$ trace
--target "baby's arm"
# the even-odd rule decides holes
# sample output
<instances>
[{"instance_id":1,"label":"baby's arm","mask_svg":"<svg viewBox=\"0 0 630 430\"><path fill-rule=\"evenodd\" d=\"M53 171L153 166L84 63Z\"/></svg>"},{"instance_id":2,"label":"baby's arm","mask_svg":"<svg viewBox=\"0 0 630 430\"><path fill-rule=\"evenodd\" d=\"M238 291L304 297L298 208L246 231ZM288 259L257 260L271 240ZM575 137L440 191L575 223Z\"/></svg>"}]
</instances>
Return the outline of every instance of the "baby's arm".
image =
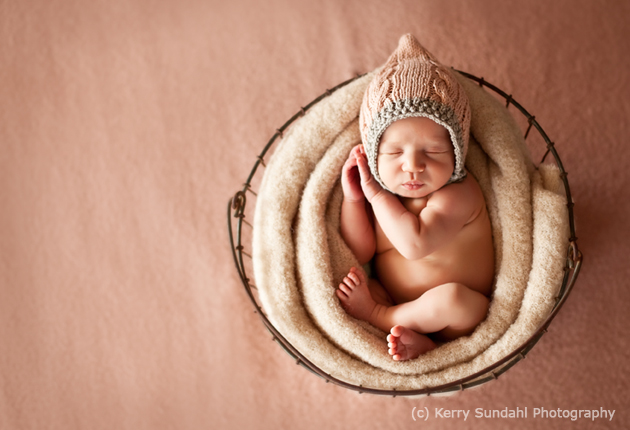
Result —
<instances>
[{"instance_id":1,"label":"baby's arm","mask_svg":"<svg viewBox=\"0 0 630 430\"><path fill-rule=\"evenodd\" d=\"M360 145L357 145L351 152L342 170L342 184L344 195L341 211L340 229L342 237L362 265L370 261L375 252L375 236L373 226L367 211L366 200L361 187L360 178L357 166L357 154L360 150Z\"/></svg>"},{"instance_id":2,"label":"baby's arm","mask_svg":"<svg viewBox=\"0 0 630 430\"><path fill-rule=\"evenodd\" d=\"M451 241L470 219L474 211L474 196L466 189L470 187L463 184L453 184L436 191L428 201L427 205L417 216L407 210L396 196L382 188L372 176L367 164L367 160L364 155L358 162L362 188L383 231L393 245L405 258L413 260L422 258L432 253L445 244Z\"/></svg>"}]
</instances>

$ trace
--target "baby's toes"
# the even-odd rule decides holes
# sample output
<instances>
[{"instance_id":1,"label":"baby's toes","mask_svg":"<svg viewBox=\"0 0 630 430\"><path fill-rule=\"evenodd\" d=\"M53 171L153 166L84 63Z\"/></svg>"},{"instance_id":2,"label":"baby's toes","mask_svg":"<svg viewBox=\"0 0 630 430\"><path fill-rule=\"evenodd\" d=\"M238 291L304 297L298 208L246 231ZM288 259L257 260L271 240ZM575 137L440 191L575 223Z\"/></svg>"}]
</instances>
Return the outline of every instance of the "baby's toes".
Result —
<instances>
[{"instance_id":1,"label":"baby's toes","mask_svg":"<svg viewBox=\"0 0 630 430\"><path fill-rule=\"evenodd\" d=\"M396 325L390 330L391 336L399 340L400 336L404 333L405 329L404 327L400 325Z\"/></svg>"},{"instance_id":2,"label":"baby's toes","mask_svg":"<svg viewBox=\"0 0 630 430\"><path fill-rule=\"evenodd\" d=\"M389 345L388 343L388 353L391 355L393 355L397 353L398 351L397 345L395 344L390 343Z\"/></svg>"},{"instance_id":3,"label":"baby's toes","mask_svg":"<svg viewBox=\"0 0 630 430\"><path fill-rule=\"evenodd\" d=\"M359 269L355 269L353 272L356 276L358 279L357 283L366 283L367 281L366 276L363 270Z\"/></svg>"},{"instance_id":4,"label":"baby's toes","mask_svg":"<svg viewBox=\"0 0 630 430\"><path fill-rule=\"evenodd\" d=\"M351 276L352 274L347 275L349 276L344 277L343 281L343 285L350 291L352 291L357 284L355 282L352 278Z\"/></svg>"},{"instance_id":5,"label":"baby's toes","mask_svg":"<svg viewBox=\"0 0 630 430\"><path fill-rule=\"evenodd\" d=\"M342 293L347 299L347 296L351 294L351 290L352 291L350 287L344 283L341 283L337 291L338 293Z\"/></svg>"},{"instance_id":6,"label":"baby's toes","mask_svg":"<svg viewBox=\"0 0 630 430\"><path fill-rule=\"evenodd\" d=\"M361 283L361 280L357 273L356 269L349 272L346 278L351 280L353 284L352 287Z\"/></svg>"}]
</instances>

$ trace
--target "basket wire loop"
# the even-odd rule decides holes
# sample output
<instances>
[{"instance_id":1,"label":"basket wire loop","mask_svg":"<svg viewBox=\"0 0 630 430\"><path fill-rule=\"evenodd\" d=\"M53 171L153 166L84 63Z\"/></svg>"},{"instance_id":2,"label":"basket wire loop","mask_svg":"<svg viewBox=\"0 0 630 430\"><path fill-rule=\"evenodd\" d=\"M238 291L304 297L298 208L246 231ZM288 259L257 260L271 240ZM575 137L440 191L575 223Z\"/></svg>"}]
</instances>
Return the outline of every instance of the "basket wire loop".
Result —
<instances>
[{"instance_id":1,"label":"basket wire loop","mask_svg":"<svg viewBox=\"0 0 630 430\"><path fill-rule=\"evenodd\" d=\"M466 72L455 70L460 74L498 94L506 100L506 108L512 105L528 120L528 126L523 138L527 138L532 128L536 129L545 142L547 149L541 160L541 164L551 152L559 169L566 194L570 233L564 277L554 307L545 320L531 337L511 353L490 366L464 378L439 386L421 389L408 390L392 389L379 389L355 385L338 379L324 372L296 349L275 327L269 320L251 290L257 288L250 283L243 260L243 255L252 258L244 249L242 242L242 229L243 223L253 229L252 224L245 220L245 209L247 202L247 192L257 195L251 188L251 183L260 165L266 167L264 157L277 140L282 138L285 132L293 122L304 116L311 107L340 88L363 76L358 75L327 90L308 104L304 106L276 131L260 153L242 189L236 192L228 203L227 213L228 223L228 233L234 262L245 290L263 324L272 335L272 341L276 342L292 357L295 362L326 381L356 392L390 396L394 397L453 393L485 384L496 379L525 357L548 330L549 325L564 303L574 286L581 269L583 257L577 245L574 222L573 203L566 172L553 143L548 137L536 119L509 94L480 78ZM236 225L236 235L233 229L233 221Z\"/></svg>"}]
</instances>

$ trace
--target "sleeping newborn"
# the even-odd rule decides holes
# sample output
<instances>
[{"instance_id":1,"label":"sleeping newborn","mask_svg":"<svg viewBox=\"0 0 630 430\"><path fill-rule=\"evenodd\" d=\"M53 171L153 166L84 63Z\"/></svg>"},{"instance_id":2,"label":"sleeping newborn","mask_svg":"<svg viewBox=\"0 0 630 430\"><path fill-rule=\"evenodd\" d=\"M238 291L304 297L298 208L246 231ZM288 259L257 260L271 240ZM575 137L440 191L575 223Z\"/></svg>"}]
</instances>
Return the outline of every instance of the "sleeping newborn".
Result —
<instances>
[{"instance_id":1,"label":"sleeping newborn","mask_svg":"<svg viewBox=\"0 0 630 430\"><path fill-rule=\"evenodd\" d=\"M342 170L343 200L341 214L341 235L362 265L372 260L376 278L368 278L362 268L352 268L338 288L337 296L348 314L388 332L389 353L395 361L412 359L436 347L434 340L447 341L471 333L486 316L494 273L494 256L491 227L483 195L475 179L464 168L470 122L470 110L466 94L451 72L443 66L410 35L401 37L398 47L367 88L361 109L360 124L363 143L352 150Z\"/></svg>"}]
</instances>

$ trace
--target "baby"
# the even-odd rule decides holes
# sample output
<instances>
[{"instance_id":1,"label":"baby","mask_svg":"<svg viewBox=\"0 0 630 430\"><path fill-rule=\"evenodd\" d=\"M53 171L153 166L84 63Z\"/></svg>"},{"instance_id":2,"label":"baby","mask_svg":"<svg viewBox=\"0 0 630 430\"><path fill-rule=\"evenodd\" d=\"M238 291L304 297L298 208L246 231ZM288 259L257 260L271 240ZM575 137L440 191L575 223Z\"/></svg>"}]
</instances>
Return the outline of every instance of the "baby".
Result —
<instances>
[{"instance_id":1,"label":"baby","mask_svg":"<svg viewBox=\"0 0 630 430\"><path fill-rule=\"evenodd\" d=\"M464 168L470 124L470 109L466 94L450 70L443 66L409 34L400 39L398 47L369 85L364 96L360 117L362 144L354 147L342 169L343 201L341 215L341 235L362 265L372 261L377 279L368 278L362 269L353 267L335 292L347 314L388 332L389 353L395 361L412 359L436 347L435 341L447 341L471 333L486 316L494 273L494 256L491 227L483 195L477 182Z\"/></svg>"}]
</instances>

